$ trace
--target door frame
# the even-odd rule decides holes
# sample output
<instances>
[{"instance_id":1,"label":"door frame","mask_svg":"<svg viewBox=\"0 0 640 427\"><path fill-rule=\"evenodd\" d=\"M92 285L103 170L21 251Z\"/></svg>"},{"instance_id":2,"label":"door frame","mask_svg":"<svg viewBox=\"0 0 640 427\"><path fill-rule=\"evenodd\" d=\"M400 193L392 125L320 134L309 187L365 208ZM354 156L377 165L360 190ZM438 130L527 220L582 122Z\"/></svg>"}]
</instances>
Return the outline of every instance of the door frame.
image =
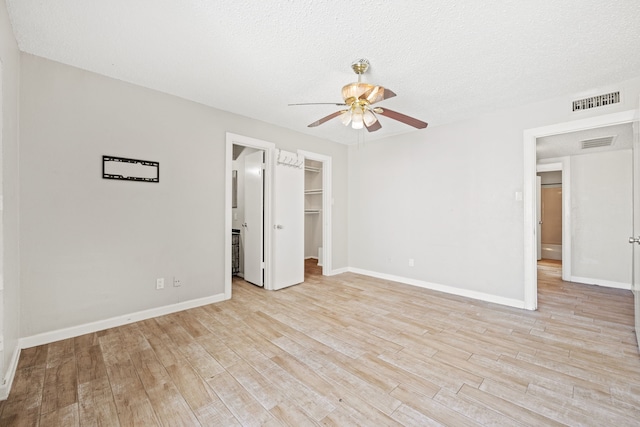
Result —
<instances>
[{"instance_id":1,"label":"door frame","mask_svg":"<svg viewBox=\"0 0 640 427\"><path fill-rule=\"evenodd\" d=\"M537 310L537 287L536 224L536 171L537 167L536 144L537 138L547 136L633 122L636 115L635 109L577 120L559 123L541 127L523 130L524 172L523 190L524 212L524 308L530 310Z\"/></svg>"},{"instance_id":2,"label":"door frame","mask_svg":"<svg viewBox=\"0 0 640 427\"><path fill-rule=\"evenodd\" d=\"M272 164L272 158L275 147L274 143L269 142L245 136L226 132L225 178L225 217L224 282L224 291L225 299L230 299L232 291L232 267L231 263L232 237L232 173L233 145L239 145L253 148L264 151L265 155L264 182L264 222L263 226L264 242L264 254L265 272L263 285L265 289L271 289L270 271L271 261L271 234L268 230L267 224L271 224L271 204L272 176L269 165Z\"/></svg>"},{"instance_id":3,"label":"door frame","mask_svg":"<svg viewBox=\"0 0 640 427\"><path fill-rule=\"evenodd\" d=\"M638 212L639 182L638 178L640 171L640 96L639 98L637 112L633 125L633 148L632 152L633 160L633 178L632 189L633 196L632 211L633 218L632 222L633 233L631 237L637 237L639 233L637 221ZM634 322L637 344L640 349L640 293L639 278L640 272L636 267L638 261L640 249L632 244L632 273L631 288L634 300Z\"/></svg>"},{"instance_id":4,"label":"door frame","mask_svg":"<svg viewBox=\"0 0 640 427\"><path fill-rule=\"evenodd\" d=\"M326 276L331 275L332 269L332 178L332 157L303 150L298 150L297 153L301 155L306 159L317 161L322 163L322 212L323 224L322 236L323 240L322 247L322 257L323 259L322 274Z\"/></svg>"}]
</instances>

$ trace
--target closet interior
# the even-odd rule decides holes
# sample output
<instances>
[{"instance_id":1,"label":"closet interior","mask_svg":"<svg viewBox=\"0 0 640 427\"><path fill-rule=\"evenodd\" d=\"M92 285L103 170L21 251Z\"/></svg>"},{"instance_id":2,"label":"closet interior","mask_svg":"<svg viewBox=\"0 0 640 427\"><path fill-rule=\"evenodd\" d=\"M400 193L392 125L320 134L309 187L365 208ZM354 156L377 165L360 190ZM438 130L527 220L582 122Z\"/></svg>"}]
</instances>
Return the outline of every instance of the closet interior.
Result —
<instances>
[{"instance_id":1,"label":"closet interior","mask_svg":"<svg viewBox=\"0 0 640 427\"><path fill-rule=\"evenodd\" d=\"M313 258L318 260L318 265L322 267L323 211L322 213L323 193L323 166L322 162L306 159L305 162L305 225L305 259Z\"/></svg>"}]
</instances>

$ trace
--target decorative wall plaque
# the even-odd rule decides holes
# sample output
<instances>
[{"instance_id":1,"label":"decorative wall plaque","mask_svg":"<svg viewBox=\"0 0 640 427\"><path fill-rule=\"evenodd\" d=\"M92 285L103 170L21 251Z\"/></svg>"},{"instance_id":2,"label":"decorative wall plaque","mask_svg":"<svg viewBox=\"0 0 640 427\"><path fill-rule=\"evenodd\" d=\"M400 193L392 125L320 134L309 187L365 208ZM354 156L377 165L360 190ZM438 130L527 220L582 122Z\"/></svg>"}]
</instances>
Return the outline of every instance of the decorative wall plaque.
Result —
<instances>
[{"instance_id":1,"label":"decorative wall plaque","mask_svg":"<svg viewBox=\"0 0 640 427\"><path fill-rule=\"evenodd\" d=\"M110 156L103 156L103 166L102 170L104 179L129 180L133 181L154 182L159 182L159 162L150 161Z\"/></svg>"}]
</instances>

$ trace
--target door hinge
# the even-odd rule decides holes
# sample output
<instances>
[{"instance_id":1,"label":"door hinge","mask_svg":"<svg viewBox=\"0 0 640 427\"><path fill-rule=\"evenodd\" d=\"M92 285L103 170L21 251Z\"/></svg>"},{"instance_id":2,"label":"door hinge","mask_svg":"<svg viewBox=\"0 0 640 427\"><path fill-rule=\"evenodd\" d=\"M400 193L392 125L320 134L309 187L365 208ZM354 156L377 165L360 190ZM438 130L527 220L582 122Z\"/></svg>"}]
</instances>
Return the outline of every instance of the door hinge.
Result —
<instances>
[{"instance_id":1,"label":"door hinge","mask_svg":"<svg viewBox=\"0 0 640 427\"><path fill-rule=\"evenodd\" d=\"M265 263L263 262L261 262L261 268L264 269L265 269Z\"/></svg>"}]
</instances>

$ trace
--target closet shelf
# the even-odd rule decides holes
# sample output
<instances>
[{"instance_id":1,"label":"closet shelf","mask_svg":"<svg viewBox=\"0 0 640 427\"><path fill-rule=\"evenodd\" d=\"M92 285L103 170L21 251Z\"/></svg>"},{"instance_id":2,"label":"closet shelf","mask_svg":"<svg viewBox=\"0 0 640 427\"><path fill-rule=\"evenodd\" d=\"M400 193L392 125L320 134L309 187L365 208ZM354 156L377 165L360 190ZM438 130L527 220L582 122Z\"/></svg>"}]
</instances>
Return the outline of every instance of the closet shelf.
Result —
<instances>
[{"instance_id":1,"label":"closet shelf","mask_svg":"<svg viewBox=\"0 0 640 427\"><path fill-rule=\"evenodd\" d=\"M318 167L310 166L305 165L305 171L313 172L317 173L321 171L322 169Z\"/></svg>"},{"instance_id":2,"label":"closet shelf","mask_svg":"<svg viewBox=\"0 0 640 427\"><path fill-rule=\"evenodd\" d=\"M303 192L307 195L318 194L322 194L322 189L312 189L310 190L306 190Z\"/></svg>"},{"instance_id":3,"label":"closet shelf","mask_svg":"<svg viewBox=\"0 0 640 427\"><path fill-rule=\"evenodd\" d=\"M305 214L320 214L321 212L321 210L317 209L305 209Z\"/></svg>"}]
</instances>

